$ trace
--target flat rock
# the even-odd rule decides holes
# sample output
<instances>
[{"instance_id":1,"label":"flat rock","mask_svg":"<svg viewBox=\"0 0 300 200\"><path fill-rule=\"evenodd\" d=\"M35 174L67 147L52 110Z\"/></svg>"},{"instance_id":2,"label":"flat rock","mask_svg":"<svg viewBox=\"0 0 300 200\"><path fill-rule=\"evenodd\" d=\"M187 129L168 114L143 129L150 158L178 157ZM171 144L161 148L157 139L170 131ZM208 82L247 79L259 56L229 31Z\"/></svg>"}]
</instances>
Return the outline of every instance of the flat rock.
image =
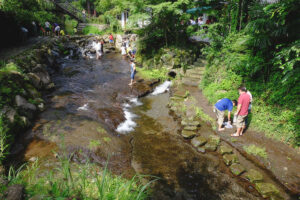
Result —
<instances>
[{"instance_id":1,"label":"flat rock","mask_svg":"<svg viewBox=\"0 0 300 200\"><path fill-rule=\"evenodd\" d=\"M210 136L209 140L214 142L217 143L218 146L220 142L220 137L215 135L210 135Z\"/></svg>"},{"instance_id":2,"label":"flat rock","mask_svg":"<svg viewBox=\"0 0 300 200\"><path fill-rule=\"evenodd\" d=\"M208 151L215 151L217 148L218 144L216 142L212 141L208 141L205 145L204 148Z\"/></svg>"},{"instance_id":3,"label":"flat rock","mask_svg":"<svg viewBox=\"0 0 300 200\"><path fill-rule=\"evenodd\" d=\"M272 196L275 197L275 196L279 197L281 195L279 195L280 193L277 187L270 183L255 183L255 187L259 193L264 197L262 198L267 198Z\"/></svg>"},{"instance_id":4,"label":"flat rock","mask_svg":"<svg viewBox=\"0 0 300 200\"><path fill-rule=\"evenodd\" d=\"M235 175L239 176L240 175L247 170L241 165L236 163L233 163L230 167L231 172Z\"/></svg>"},{"instance_id":5,"label":"flat rock","mask_svg":"<svg viewBox=\"0 0 300 200\"><path fill-rule=\"evenodd\" d=\"M196 137L196 132L187 130L183 130L181 134L185 139L190 139L194 137L195 135Z\"/></svg>"},{"instance_id":6,"label":"flat rock","mask_svg":"<svg viewBox=\"0 0 300 200\"><path fill-rule=\"evenodd\" d=\"M16 103L17 106L27 110L30 110L35 111L37 109L36 106L28 102L27 101L26 99L19 95L16 95L15 99Z\"/></svg>"},{"instance_id":7,"label":"flat rock","mask_svg":"<svg viewBox=\"0 0 300 200\"><path fill-rule=\"evenodd\" d=\"M173 93L173 95L174 97L185 98L188 96L186 90L177 90L177 91Z\"/></svg>"},{"instance_id":8,"label":"flat rock","mask_svg":"<svg viewBox=\"0 0 300 200\"><path fill-rule=\"evenodd\" d=\"M246 178L252 183L261 182L263 179L263 175L259 172L253 169L250 169L246 174Z\"/></svg>"},{"instance_id":9,"label":"flat rock","mask_svg":"<svg viewBox=\"0 0 300 200\"><path fill-rule=\"evenodd\" d=\"M231 154L233 152L232 148L231 148L227 145L221 145L220 147L220 151L221 155L227 154Z\"/></svg>"},{"instance_id":10,"label":"flat rock","mask_svg":"<svg viewBox=\"0 0 300 200\"><path fill-rule=\"evenodd\" d=\"M226 165L228 166L234 163L238 163L238 159L236 155L234 154L225 154L224 156L223 154L223 159Z\"/></svg>"},{"instance_id":11,"label":"flat rock","mask_svg":"<svg viewBox=\"0 0 300 200\"><path fill-rule=\"evenodd\" d=\"M199 127L200 126L200 122L198 121L196 121L185 119L181 121L181 125L184 126L195 126Z\"/></svg>"},{"instance_id":12,"label":"flat rock","mask_svg":"<svg viewBox=\"0 0 300 200\"><path fill-rule=\"evenodd\" d=\"M196 131L198 127L196 126L184 126L184 130L195 131Z\"/></svg>"},{"instance_id":13,"label":"flat rock","mask_svg":"<svg viewBox=\"0 0 300 200\"><path fill-rule=\"evenodd\" d=\"M193 138L191 142L191 144L195 147L202 146L203 145L207 142L206 138L202 137L203 136L199 136L194 138Z\"/></svg>"}]
</instances>

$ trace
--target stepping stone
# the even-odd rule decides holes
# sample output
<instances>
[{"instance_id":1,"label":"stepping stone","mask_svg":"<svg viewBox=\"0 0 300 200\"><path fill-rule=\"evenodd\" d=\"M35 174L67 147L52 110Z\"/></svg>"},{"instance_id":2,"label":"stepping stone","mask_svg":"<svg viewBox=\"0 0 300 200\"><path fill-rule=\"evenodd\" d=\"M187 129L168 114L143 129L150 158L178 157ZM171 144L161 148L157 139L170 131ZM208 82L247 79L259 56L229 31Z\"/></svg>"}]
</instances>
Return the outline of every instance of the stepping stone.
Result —
<instances>
[{"instance_id":1,"label":"stepping stone","mask_svg":"<svg viewBox=\"0 0 300 200\"><path fill-rule=\"evenodd\" d=\"M226 165L228 166L234 163L238 163L238 159L236 155L234 154L225 154L224 156L223 154L223 159Z\"/></svg>"},{"instance_id":2,"label":"stepping stone","mask_svg":"<svg viewBox=\"0 0 300 200\"><path fill-rule=\"evenodd\" d=\"M176 102L180 102L184 100L185 99L175 96L174 96L170 98L170 100Z\"/></svg>"},{"instance_id":3,"label":"stepping stone","mask_svg":"<svg viewBox=\"0 0 300 200\"><path fill-rule=\"evenodd\" d=\"M187 130L183 130L181 134L185 139L190 139L194 137L195 135L196 137L196 132Z\"/></svg>"},{"instance_id":4,"label":"stepping stone","mask_svg":"<svg viewBox=\"0 0 300 200\"><path fill-rule=\"evenodd\" d=\"M227 145L221 145L220 147L220 151L221 155L228 154L232 154L233 151L232 148L231 148Z\"/></svg>"},{"instance_id":5,"label":"stepping stone","mask_svg":"<svg viewBox=\"0 0 300 200\"><path fill-rule=\"evenodd\" d=\"M173 93L173 96L179 98L177 97L182 98L186 98L188 96L186 90L177 90L177 91Z\"/></svg>"},{"instance_id":6,"label":"stepping stone","mask_svg":"<svg viewBox=\"0 0 300 200\"><path fill-rule=\"evenodd\" d=\"M280 197L280 193L277 187L270 183L255 183L255 187L259 193L264 197L262 198L267 198L273 196L273 198L277 196L278 197Z\"/></svg>"},{"instance_id":7,"label":"stepping stone","mask_svg":"<svg viewBox=\"0 0 300 200\"><path fill-rule=\"evenodd\" d=\"M213 141L209 141L205 144L204 148L209 151L216 151L218 145L219 144Z\"/></svg>"},{"instance_id":8,"label":"stepping stone","mask_svg":"<svg viewBox=\"0 0 300 200\"><path fill-rule=\"evenodd\" d=\"M207 142L206 138L202 137L203 136L199 136L197 137L196 137L192 139L191 144L195 147L201 146L205 144ZM205 149L204 150L205 152Z\"/></svg>"},{"instance_id":9,"label":"stepping stone","mask_svg":"<svg viewBox=\"0 0 300 200\"><path fill-rule=\"evenodd\" d=\"M201 147L198 147L197 150L198 152L205 153L205 148Z\"/></svg>"},{"instance_id":10,"label":"stepping stone","mask_svg":"<svg viewBox=\"0 0 300 200\"><path fill-rule=\"evenodd\" d=\"M263 179L263 175L259 172L253 169L250 169L249 172L245 173L247 174L245 175L248 180L252 183L261 182Z\"/></svg>"},{"instance_id":11,"label":"stepping stone","mask_svg":"<svg viewBox=\"0 0 300 200\"><path fill-rule=\"evenodd\" d=\"M231 165L230 168L231 172L235 175L238 176L242 174L242 173L246 171L246 170L242 165L235 163Z\"/></svg>"},{"instance_id":12,"label":"stepping stone","mask_svg":"<svg viewBox=\"0 0 300 200\"><path fill-rule=\"evenodd\" d=\"M196 131L198 127L196 126L186 126L185 125L184 130L192 131Z\"/></svg>"},{"instance_id":13,"label":"stepping stone","mask_svg":"<svg viewBox=\"0 0 300 200\"><path fill-rule=\"evenodd\" d=\"M196 121L185 119L181 121L181 125L184 126L200 126L200 122L198 121Z\"/></svg>"},{"instance_id":14,"label":"stepping stone","mask_svg":"<svg viewBox=\"0 0 300 200\"><path fill-rule=\"evenodd\" d=\"M220 137L215 135L210 135L210 139L209 140L214 142L217 143L218 146L220 142Z\"/></svg>"}]
</instances>

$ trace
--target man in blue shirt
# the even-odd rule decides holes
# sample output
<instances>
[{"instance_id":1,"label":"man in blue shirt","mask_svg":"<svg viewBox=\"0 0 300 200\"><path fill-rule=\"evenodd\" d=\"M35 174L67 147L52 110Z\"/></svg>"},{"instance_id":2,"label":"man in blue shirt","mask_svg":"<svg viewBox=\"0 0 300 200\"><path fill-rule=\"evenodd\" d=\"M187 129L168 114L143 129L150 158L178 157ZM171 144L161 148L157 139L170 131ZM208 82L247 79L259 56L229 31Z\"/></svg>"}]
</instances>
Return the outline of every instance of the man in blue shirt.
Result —
<instances>
[{"instance_id":1,"label":"man in blue shirt","mask_svg":"<svg viewBox=\"0 0 300 200\"><path fill-rule=\"evenodd\" d=\"M225 129L226 128L222 128L223 123L224 119L224 115L226 110L228 110L228 123L231 124L231 112L233 108L233 106L235 106L237 105L237 101L235 100L231 100L227 98L222 98L224 99L219 100L215 105L216 114L218 119L218 126L219 124L218 130L220 131L224 131Z\"/></svg>"}]
</instances>

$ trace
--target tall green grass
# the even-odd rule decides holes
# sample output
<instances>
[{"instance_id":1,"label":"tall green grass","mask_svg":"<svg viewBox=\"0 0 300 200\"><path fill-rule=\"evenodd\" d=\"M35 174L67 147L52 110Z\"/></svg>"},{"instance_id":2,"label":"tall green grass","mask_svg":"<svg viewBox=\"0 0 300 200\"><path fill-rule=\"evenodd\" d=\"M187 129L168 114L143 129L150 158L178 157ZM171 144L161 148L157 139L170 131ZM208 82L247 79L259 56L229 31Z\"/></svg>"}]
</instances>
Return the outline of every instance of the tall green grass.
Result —
<instances>
[{"instance_id":1,"label":"tall green grass","mask_svg":"<svg viewBox=\"0 0 300 200\"><path fill-rule=\"evenodd\" d=\"M8 151L9 145L7 141L8 141L9 137L7 134L8 130L5 125L3 121L3 118L1 114L0 117L0 165L1 165L8 153Z\"/></svg>"},{"instance_id":2,"label":"tall green grass","mask_svg":"<svg viewBox=\"0 0 300 200\"><path fill-rule=\"evenodd\" d=\"M145 79L158 79L162 80L162 81L167 79L168 77L168 70L165 68L163 67L159 69L151 68L150 69L144 68L137 68L138 76Z\"/></svg>"},{"instance_id":3,"label":"tall green grass","mask_svg":"<svg viewBox=\"0 0 300 200\"><path fill-rule=\"evenodd\" d=\"M145 177L136 175L132 179L128 180L120 176L112 175L107 168L107 164L103 169L94 164L88 163L83 165L81 164L71 163L69 158L64 156L59 159L58 166L51 170L46 170L38 164L38 160L30 166L26 166L25 170L10 170L8 179L12 185L17 183L25 185L25 192L29 198L38 195L44 199L82 199L86 200L95 199L108 200L112 199L125 200L140 200L147 199L149 196L148 186L156 180L152 180L145 185L140 184L142 180L140 179Z\"/></svg>"}]
</instances>

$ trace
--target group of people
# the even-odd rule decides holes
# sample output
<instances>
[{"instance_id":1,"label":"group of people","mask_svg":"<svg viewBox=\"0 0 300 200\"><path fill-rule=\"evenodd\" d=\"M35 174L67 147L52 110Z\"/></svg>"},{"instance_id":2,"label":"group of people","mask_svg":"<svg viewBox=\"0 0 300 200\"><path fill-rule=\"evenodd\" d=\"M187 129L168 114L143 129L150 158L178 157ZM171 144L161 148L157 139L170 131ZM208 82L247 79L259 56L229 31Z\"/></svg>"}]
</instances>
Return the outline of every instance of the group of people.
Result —
<instances>
[{"instance_id":1,"label":"group of people","mask_svg":"<svg viewBox=\"0 0 300 200\"><path fill-rule=\"evenodd\" d=\"M230 135L233 137L237 137L242 135L248 124L248 115L251 111L252 105L252 94L248 91L247 91L246 87L240 87L238 90L240 95L238 101L225 98L222 99L217 102L214 107L214 112L215 110L218 120L218 130L220 131L224 131L225 129L224 127L223 129L225 112L227 109L228 113L228 119L227 126L232 127L231 124L231 113L233 109L234 106L237 106L237 110L234 115L234 120L233 120L238 130L234 133Z\"/></svg>"},{"instance_id":2,"label":"group of people","mask_svg":"<svg viewBox=\"0 0 300 200\"><path fill-rule=\"evenodd\" d=\"M53 23L53 25L51 25L47 20L44 25L44 28L41 24L40 26L39 24L41 32L43 36L51 36L52 34L56 36L60 36L60 35L64 36L65 34L64 30L62 29L61 28L57 23Z\"/></svg>"},{"instance_id":3,"label":"group of people","mask_svg":"<svg viewBox=\"0 0 300 200\"><path fill-rule=\"evenodd\" d=\"M203 17L202 16L198 17L196 20L192 19L194 18L190 19L190 25L197 25L201 27L201 26L205 27L205 25L208 25L212 23L213 22L213 18L209 17L208 18L208 19L204 21Z\"/></svg>"},{"instance_id":4,"label":"group of people","mask_svg":"<svg viewBox=\"0 0 300 200\"><path fill-rule=\"evenodd\" d=\"M121 55L124 57L128 56L129 58L133 60L135 59L136 49L134 45L135 44L130 44L130 40L128 39L126 39L123 43L122 41L121 50Z\"/></svg>"}]
</instances>

